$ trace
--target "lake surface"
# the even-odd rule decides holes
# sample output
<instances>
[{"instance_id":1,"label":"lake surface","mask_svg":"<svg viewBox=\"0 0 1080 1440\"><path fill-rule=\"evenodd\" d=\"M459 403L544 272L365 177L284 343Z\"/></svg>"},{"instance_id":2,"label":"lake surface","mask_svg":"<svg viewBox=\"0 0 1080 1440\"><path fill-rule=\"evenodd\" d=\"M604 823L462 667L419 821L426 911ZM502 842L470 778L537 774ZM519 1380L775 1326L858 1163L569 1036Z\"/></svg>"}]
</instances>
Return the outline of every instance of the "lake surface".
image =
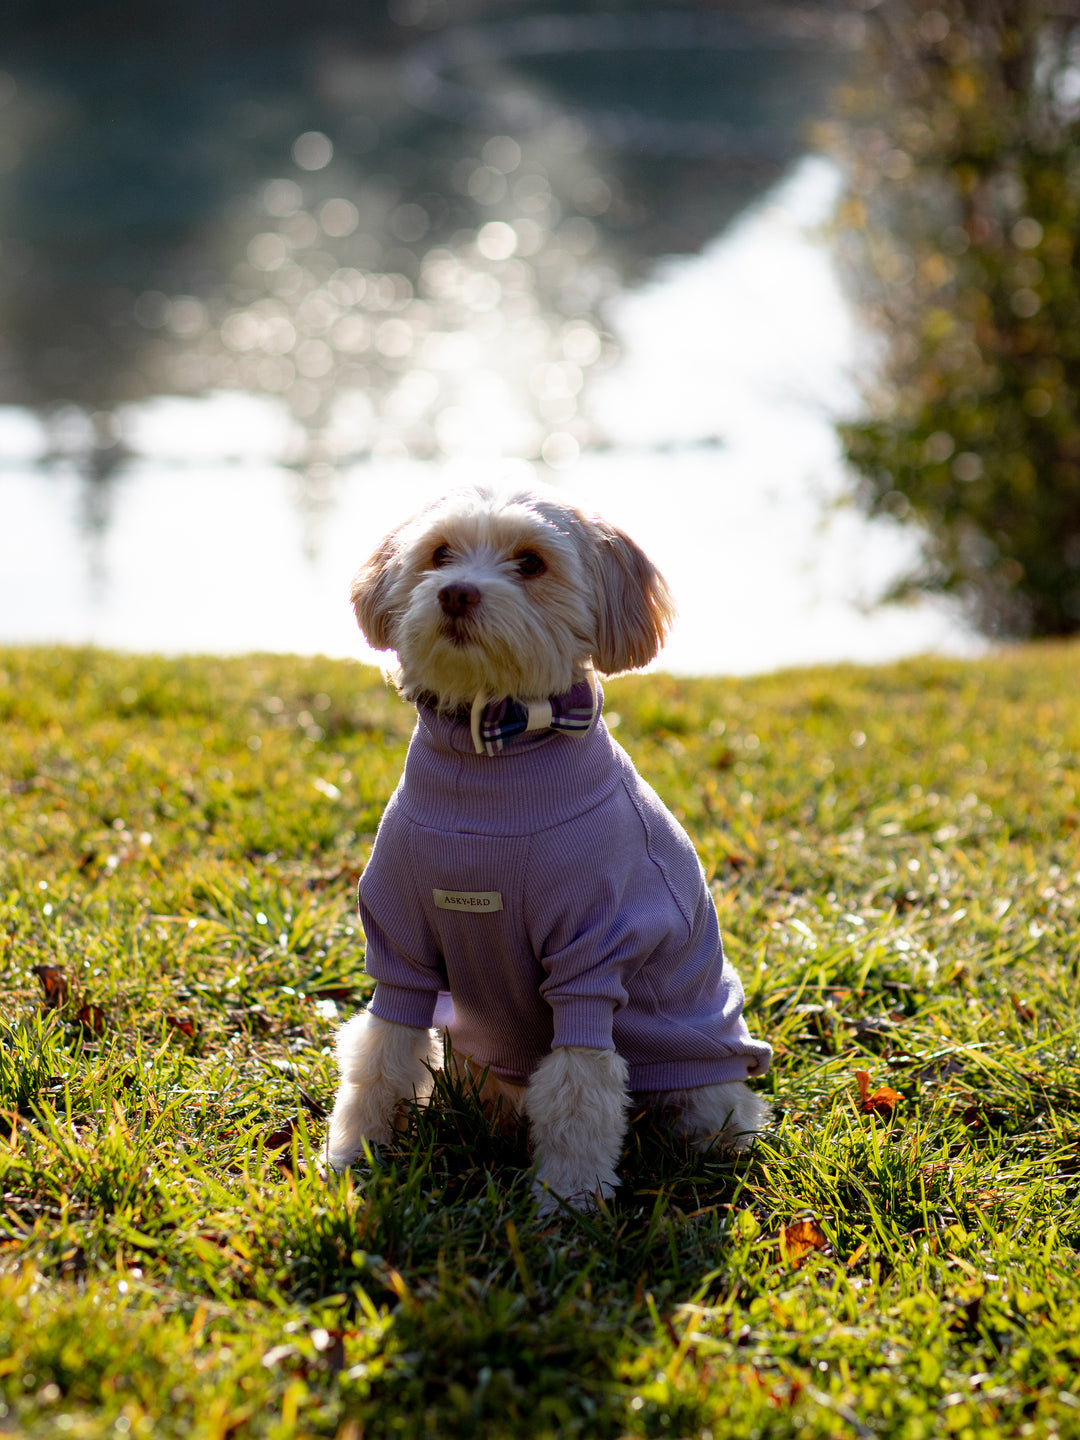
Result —
<instances>
[{"instance_id":1,"label":"lake surface","mask_svg":"<svg viewBox=\"0 0 1080 1440\"><path fill-rule=\"evenodd\" d=\"M92 271L110 245L88 222L79 266L38 229L14 254L43 296L74 286L78 324L47 307L18 334L0 405L0 640L74 642L166 651L271 649L368 657L346 603L349 578L386 529L439 492L462 481L528 479L550 484L625 526L661 564L680 603L680 620L660 664L682 673L742 673L829 659L878 660L931 649L970 653L978 644L948 605L867 608L915 553L915 539L891 522L868 522L840 503L848 490L832 422L859 409L858 377L874 357L839 283L825 232L841 180L830 161L799 151L835 63L825 35L755 30L723 16L706 32L641 14L638 30L597 31L595 17L538 17L343 44L314 68L319 84L280 82L293 107L264 103L262 136L242 150L238 182L165 238L146 239L107 284ZM200 155L206 114L196 109L179 132Z\"/></svg>"}]
</instances>

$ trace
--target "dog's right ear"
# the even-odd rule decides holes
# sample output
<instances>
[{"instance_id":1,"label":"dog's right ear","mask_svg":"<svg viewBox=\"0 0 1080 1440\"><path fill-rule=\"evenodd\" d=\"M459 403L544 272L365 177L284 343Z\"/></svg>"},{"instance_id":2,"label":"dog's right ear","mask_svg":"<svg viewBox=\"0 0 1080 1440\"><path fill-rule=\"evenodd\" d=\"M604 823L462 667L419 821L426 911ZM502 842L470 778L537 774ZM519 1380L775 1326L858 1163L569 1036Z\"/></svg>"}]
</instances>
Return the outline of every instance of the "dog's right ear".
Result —
<instances>
[{"instance_id":1,"label":"dog's right ear","mask_svg":"<svg viewBox=\"0 0 1080 1440\"><path fill-rule=\"evenodd\" d=\"M350 596L359 627L374 650L394 649L392 624L393 612L390 602L391 585L398 571L399 531L395 530L385 537L353 580Z\"/></svg>"}]
</instances>

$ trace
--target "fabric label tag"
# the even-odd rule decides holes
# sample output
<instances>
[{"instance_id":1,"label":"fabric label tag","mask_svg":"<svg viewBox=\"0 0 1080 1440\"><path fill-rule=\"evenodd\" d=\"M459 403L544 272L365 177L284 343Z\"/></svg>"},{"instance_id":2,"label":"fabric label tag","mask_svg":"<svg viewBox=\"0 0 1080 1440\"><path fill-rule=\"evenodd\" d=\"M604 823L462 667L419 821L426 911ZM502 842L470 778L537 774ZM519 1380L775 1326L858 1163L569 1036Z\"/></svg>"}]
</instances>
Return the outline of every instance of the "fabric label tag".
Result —
<instances>
[{"instance_id":1,"label":"fabric label tag","mask_svg":"<svg viewBox=\"0 0 1080 1440\"><path fill-rule=\"evenodd\" d=\"M501 911L503 907L500 892L473 892L451 891L435 888L433 892L434 902L437 908L454 911L473 913Z\"/></svg>"}]
</instances>

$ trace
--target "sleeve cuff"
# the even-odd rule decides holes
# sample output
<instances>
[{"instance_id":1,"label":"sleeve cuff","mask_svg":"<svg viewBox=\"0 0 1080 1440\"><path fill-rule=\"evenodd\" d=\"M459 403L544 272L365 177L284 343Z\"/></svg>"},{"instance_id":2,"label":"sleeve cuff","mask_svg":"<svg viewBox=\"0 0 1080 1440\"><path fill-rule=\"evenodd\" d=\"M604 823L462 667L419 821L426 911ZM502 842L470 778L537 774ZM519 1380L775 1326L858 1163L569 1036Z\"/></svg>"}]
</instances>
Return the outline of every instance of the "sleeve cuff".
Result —
<instances>
[{"instance_id":1,"label":"sleeve cuff","mask_svg":"<svg viewBox=\"0 0 1080 1440\"><path fill-rule=\"evenodd\" d=\"M432 1026L438 990L413 990L390 985L381 980L377 985L368 1007L369 1012L383 1020L416 1028L426 1029Z\"/></svg>"},{"instance_id":2,"label":"sleeve cuff","mask_svg":"<svg viewBox=\"0 0 1080 1440\"><path fill-rule=\"evenodd\" d=\"M553 1012L554 1030L552 1049L571 1046L601 1049L614 1049L612 1030L614 1002L602 999L585 999L567 997L549 1001Z\"/></svg>"}]
</instances>

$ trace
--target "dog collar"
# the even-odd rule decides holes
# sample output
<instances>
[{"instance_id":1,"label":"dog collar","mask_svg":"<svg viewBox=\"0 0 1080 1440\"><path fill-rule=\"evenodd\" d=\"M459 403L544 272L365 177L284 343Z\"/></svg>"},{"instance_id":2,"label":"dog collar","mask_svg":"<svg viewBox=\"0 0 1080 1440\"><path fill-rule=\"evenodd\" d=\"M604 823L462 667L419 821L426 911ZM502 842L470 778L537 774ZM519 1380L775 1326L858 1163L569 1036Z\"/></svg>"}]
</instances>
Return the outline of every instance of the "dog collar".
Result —
<instances>
[{"instance_id":1,"label":"dog collar","mask_svg":"<svg viewBox=\"0 0 1080 1440\"><path fill-rule=\"evenodd\" d=\"M579 738L588 732L596 715L597 701L596 690L591 678L587 678L562 695L543 700L519 701L507 698L490 702L482 691L473 702L470 719L473 742L477 754L496 755L522 733L550 729Z\"/></svg>"}]
</instances>

